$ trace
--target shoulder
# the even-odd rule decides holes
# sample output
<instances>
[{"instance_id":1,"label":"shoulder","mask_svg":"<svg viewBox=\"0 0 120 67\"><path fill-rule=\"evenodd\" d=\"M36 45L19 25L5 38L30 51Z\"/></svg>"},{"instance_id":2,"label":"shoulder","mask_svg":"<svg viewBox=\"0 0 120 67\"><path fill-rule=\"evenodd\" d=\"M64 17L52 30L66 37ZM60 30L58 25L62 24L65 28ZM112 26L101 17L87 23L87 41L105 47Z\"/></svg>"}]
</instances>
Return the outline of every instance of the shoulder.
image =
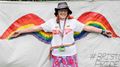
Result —
<instances>
[{"instance_id":1,"label":"shoulder","mask_svg":"<svg viewBox=\"0 0 120 67\"><path fill-rule=\"evenodd\" d=\"M76 26L80 25L84 26L84 24L76 19L70 19L70 22L74 25L78 25Z\"/></svg>"},{"instance_id":2,"label":"shoulder","mask_svg":"<svg viewBox=\"0 0 120 67\"><path fill-rule=\"evenodd\" d=\"M67 19L71 22L80 22L76 19Z\"/></svg>"},{"instance_id":3,"label":"shoulder","mask_svg":"<svg viewBox=\"0 0 120 67\"><path fill-rule=\"evenodd\" d=\"M52 18L48 20L45 22L50 23L55 22L57 20L54 18Z\"/></svg>"},{"instance_id":4,"label":"shoulder","mask_svg":"<svg viewBox=\"0 0 120 67\"><path fill-rule=\"evenodd\" d=\"M53 26L55 24L56 20L57 19L53 18L51 19L50 19L44 22L46 23L42 24L44 25L47 26L45 25L49 26Z\"/></svg>"},{"instance_id":5,"label":"shoulder","mask_svg":"<svg viewBox=\"0 0 120 67\"><path fill-rule=\"evenodd\" d=\"M80 22L76 19L69 19L69 22L74 24L78 23L82 23Z\"/></svg>"},{"instance_id":6,"label":"shoulder","mask_svg":"<svg viewBox=\"0 0 120 67\"><path fill-rule=\"evenodd\" d=\"M67 19L70 21L75 21L77 19Z\"/></svg>"}]
</instances>

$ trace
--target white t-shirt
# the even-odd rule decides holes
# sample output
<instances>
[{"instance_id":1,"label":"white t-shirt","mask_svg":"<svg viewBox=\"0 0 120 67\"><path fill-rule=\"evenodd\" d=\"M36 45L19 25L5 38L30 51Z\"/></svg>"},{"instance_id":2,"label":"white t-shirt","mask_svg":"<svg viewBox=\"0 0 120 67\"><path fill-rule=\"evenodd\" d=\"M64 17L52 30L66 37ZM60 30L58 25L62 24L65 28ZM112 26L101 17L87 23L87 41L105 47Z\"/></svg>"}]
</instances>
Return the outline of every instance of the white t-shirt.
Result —
<instances>
[{"instance_id":1,"label":"white t-shirt","mask_svg":"<svg viewBox=\"0 0 120 67\"><path fill-rule=\"evenodd\" d=\"M64 21L62 20L60 20L60 26L59 23L56 23L56 18L52 18L54 19L51 19L45 23L41 25L40 25L43 29L45 32L52 32L53 33L53 37L51 42L52 46L56 46L64 44L71 44L75 42L74 37L74 32L81 32L83 29L85 25L81 23L75 19L67 19L65 24L64 26ZM74 46L65 47L65 51L63 52L59 51L58 48L57 48L52 51L52 55L57 56L69 56L73 55L77 53L76 49L76 45L72 45ZM63 39L60 32L63 32L63 28L64 29L64 33L63 36L64 34Z\"/></svg>"}]
</instances>

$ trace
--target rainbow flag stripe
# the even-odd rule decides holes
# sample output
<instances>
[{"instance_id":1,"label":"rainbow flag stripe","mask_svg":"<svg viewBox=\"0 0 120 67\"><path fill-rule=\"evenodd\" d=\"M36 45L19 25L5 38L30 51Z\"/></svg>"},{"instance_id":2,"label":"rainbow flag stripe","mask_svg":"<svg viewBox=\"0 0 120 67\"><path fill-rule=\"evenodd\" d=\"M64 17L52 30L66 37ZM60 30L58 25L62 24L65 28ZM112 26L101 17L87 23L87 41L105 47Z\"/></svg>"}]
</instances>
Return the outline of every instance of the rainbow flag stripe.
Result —
<instances>
[{"instance_id":1,"label":"rainbow flag stripe","mask_svg":"<svg viewBox=\"0 0 120 67\"><path fill-rule=\"evenodd\" d=\"M114 31L113 29L105 17L99 13L95 12L86 12L82 14L78 19L78 21L79 21L87 25L94 26L101 29L106 30L108 30L112 32L112 37L117 38L115 37L119 37Z\"/></svg>"}]
</instances>

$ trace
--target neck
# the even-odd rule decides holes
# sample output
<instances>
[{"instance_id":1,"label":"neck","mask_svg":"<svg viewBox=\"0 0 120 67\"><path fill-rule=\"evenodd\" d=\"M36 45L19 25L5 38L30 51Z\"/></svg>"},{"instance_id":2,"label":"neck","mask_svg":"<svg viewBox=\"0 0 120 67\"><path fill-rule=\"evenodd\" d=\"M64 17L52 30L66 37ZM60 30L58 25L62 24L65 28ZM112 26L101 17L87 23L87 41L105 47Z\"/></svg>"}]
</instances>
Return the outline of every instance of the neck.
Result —
<instances>
[{"instance_id":1,"label":"neck","mask_svg":"<svg viewBox=\"0 0 120 67\"><path fill-rule=\"evenodd\" d=\"M60 18L60 20L65 20L65 18Z\"/></svg>"}]
</instances>

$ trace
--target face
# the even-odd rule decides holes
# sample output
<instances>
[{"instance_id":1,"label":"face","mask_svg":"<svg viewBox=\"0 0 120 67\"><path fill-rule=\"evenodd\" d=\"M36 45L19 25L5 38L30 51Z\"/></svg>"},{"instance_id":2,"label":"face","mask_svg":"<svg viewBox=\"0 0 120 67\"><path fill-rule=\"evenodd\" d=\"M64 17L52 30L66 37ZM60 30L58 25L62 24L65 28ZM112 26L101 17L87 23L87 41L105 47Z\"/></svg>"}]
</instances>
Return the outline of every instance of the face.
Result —
<instances>
[{"instance_id":1,"label":"face","mask_svg":"<svg viewBox=\"0 0 120 67\"><path fill-rule=\"evenodd\" d=\"M66 9L60 9L62 10L58 10L58 14L60 19L65 19L66 18L68 14L68 10Z\"/></svg>"}]
</instances>

